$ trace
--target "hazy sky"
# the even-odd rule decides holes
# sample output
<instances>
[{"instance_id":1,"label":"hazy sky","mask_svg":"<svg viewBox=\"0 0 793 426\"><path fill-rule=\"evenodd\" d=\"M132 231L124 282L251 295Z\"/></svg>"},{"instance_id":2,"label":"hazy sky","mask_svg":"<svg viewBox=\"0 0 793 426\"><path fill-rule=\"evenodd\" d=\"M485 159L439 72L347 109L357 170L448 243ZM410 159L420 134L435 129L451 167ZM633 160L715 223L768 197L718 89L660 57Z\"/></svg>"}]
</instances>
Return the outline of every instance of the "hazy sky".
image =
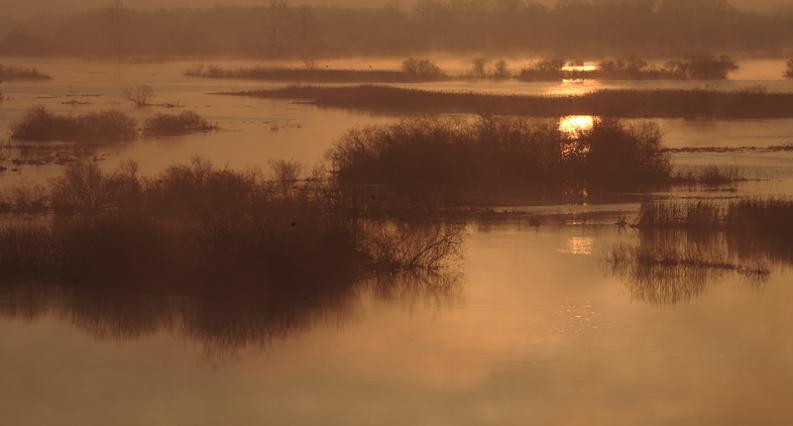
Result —
<instances>
[{"instance_id":1,"label":"hazy sky","mask_svg":"<svg viewBox=\"0 0 793 426\"><path fill-rule=\"evenodd\" d=\"M0 0L1 15L23 16L41 12L48 13L67 13L92 8L98 8L110 4L111 0ZM208 7L216 5L262 5L267 4L269 0L125 0L125 4L132 8L172 7ZM389 0L291 0L292 4L305 4L344 5L358 6L363 5L380 6ZM791 0L731 0L732 4L745 8L766 9L771 7L791 4ZM403 5L410 5L414 0L400 0ZM537 0L542 3L553 4L556 0Z\"/></svg>"}]
</instances>

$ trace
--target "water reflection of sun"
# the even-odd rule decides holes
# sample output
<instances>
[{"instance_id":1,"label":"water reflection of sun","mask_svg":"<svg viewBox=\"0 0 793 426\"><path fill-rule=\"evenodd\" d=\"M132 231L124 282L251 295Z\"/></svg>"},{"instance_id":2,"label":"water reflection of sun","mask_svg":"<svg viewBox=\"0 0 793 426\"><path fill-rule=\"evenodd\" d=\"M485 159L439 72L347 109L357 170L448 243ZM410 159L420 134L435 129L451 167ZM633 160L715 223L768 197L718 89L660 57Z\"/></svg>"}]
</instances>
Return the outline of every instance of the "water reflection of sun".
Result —
<instances>
[{"instance_id":1,"label":"water reflection of sun","mask_svg":"<svg viewBox=\"0 0 793 426\"><path fill-rule=\"evenodd\" d=\"M568 116L560 118L559 127L559 131L568 136L575 136L581 133L592 129L595 122L595 116L577 115L575 116Z\"/></svg>"},{"instance_id":2,"label":"water reflection of sun","mask_svg":"<svg viewBox=\"0 0 793 426\"><path fill-rule=\"evenodd\" d=\"M565 254L570 254L584 256L591 256L593 253L594 239L590 237L570 237L566 242L564 246L558 251Z\"/></svg>"},{"instance_id":3,"label":"water reflection of sun","mask_svg":"<svg viewBox=\"0 0 793 426\"><path fill-rule=\"evenodd\" d=\"M592 72L597 70L599 68L593 64L589 64L577 65L569 64L562 67L562 70L568 72Z\"/></svg>"}]
</instances>

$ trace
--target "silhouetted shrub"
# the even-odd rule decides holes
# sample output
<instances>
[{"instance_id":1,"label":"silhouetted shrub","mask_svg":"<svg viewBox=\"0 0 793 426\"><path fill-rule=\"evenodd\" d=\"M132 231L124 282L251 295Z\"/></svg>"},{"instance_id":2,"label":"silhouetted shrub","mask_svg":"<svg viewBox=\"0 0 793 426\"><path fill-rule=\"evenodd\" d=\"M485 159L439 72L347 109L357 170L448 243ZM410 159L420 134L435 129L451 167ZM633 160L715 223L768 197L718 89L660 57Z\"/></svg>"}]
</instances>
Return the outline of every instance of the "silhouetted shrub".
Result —
<instances>
[{"instance_id":1,"label":"silhouetted shrub","mask_svg":"<svg viewBox=\"0 0 793 426\"><path fill-rule=\"evenodd\" d=\"M593 189L612 190L669 183L671 178L668 156L660 152L660 133L657 127L648 123L629 127L613 120L597 120L593 128L571 135L561 132L555 124L512 118L484 116L473 122L461 119L426 119L408 120L395 125L351 130L339 141L329 154L335 174L343 184L368 184L383 185L403 194L418 195L464 194L471 190L504 191L523 191L574 186L589 187Z\"/></svg>"},{"instance_id":2,"label":"silhouetted shrub","mask_svg":"<svg viewBox=\"0 0 793 426\"><path fill-rule=\"evenodd\" d=\"M793 59L791 59L787 61L787 68L785 74L786 77L789 78L793 78Z\"/></svg>"},{"instance_id":3,"label":"silhouetted shrub","mask_svg":"<svg viewBox=\"0 0 793 426\"><path fill-rule=\"evenodd\" d=\"M512 73L507 62L500 58L494 65L492 76L495 79L508 79L512 77Z\"/></svg>"},{"instance_id":4,"label":"silhouetted shrub","mask_svg":"<svg viewBox=\"0 0 793 426\"><path fill-rule=\"evenodd\" d=\"M522 70L518 75L518 79L526 81L545 81L560 80L565 78L563 68L565 65L565 61L561 59L553 59L540 61L529 67Z\"/></svg>"},{"instance_id":5,"label":"silhouetted shrub","mask_svg":"<svg viewBox=\"0 0 793 426\"><path fill-rule=\"evenodd\" d=\"M152 105L151 101L155 96L155 91L153 87L146 85L136 85L132 87L126 88L121 92L123 97L134 104L138 108L144 108Z\"/></svg>"},{"instance_id":6,"label":"silhouetted shrub","mask_svg":"<svg viewBox=\"0 0 793 426\"><path fill-rule=\"evenodd\" d=\"M40 106L29 109L25 114L22 119L12 124L11 133L14 139L29 141L62 141L89 142L93 143L127 141L135 139L137 135L137 125L136 121L122 112L114 111L95 112L74 116L66 116L56 115L50 112L45 108Z\"/></svg>"},{"instance_id":7,"label":"silhouetted shrub","mask_svg":"<svg viewBox=\"0 0 793 426\"><path fill-rule=\"evenodd\" d=\"M182 135L199 132L208 132L216 129L217 127L201 116L197 113L192 111L186 111L179 114L159 114L146 120L144 127L144 134L151 136L167 136Z\"/></svg>"},{"instance_id":8,"label":"silhouetted shrub","mask_svg":"<svg viewBox=\"0 0 793 426\"><path fill-rule=\"evenodd\" d=\"M407 75L409 79L416 81L425 81L440 80L448 77L447 76L438 65L427 59L409 58L402 63L402 71Z\"/></svg>"},{"instance_id":9,"label":"silhouetted shrub","mask_svg":"<svg viewBox=\"0 0 793 426\"><path fill-rule=\"evenodd\" d=\"M28 229L7 228L0 236L0 272L41 278L50 275L68 286L107 285L106 280L113 277L112 285L177 289L228 285L236 279L243 281L232 285L251 286L310 297L313 292L333 291L328 287L337 284L346 288L376 273L439 269L456 249L462 229L456 226L400 227L398 233L383 231L388 224L365 220L338 208L322 188L323 182L305 181L299 183L267 180L259 173L218 169L197 158L192 164L172 166L154 179L140 178L134 165L127 165L114 172L104 172L93 163L69 165L64 175L51 183L46 201L53 215L49 224ZM292 179L295 173L275 170L276 174Z\"/></svg>"},{"instance_id":10,"label":"silhouetted shrub","mask_svg":"<svg viewBox=\"0 0 793 426\"><path fill-rule=\"evenodd\" d=\"M673 75L683 79L706 80L710 80L725 79L729 72L739 69L737 65L730 57L724 55L717 57L707 56L693 56L681 61L671 61L666 64L666 70Z\"/></svg>"}]
</instances>

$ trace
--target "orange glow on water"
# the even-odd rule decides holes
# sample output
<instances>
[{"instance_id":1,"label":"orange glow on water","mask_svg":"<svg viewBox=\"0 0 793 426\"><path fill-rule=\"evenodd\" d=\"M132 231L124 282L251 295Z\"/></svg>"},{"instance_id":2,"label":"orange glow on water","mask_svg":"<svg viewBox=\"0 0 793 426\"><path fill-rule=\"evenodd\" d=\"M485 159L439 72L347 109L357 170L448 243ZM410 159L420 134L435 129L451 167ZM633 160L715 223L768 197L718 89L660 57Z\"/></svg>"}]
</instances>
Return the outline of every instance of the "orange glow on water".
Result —
<instances>
[{"instance_id":1,"label":"orange glow on water","mask_svg":"<svg viewBox=\"0 0 793 426\"><path fill-rule=\"evenodd\" d=\"M560 119L559 126L559 131L568 136L575 136L582 132L588 131L593 128L595 120L595 116L582 115L578 116L567 116Z\"/></svg>"}]
</instances>

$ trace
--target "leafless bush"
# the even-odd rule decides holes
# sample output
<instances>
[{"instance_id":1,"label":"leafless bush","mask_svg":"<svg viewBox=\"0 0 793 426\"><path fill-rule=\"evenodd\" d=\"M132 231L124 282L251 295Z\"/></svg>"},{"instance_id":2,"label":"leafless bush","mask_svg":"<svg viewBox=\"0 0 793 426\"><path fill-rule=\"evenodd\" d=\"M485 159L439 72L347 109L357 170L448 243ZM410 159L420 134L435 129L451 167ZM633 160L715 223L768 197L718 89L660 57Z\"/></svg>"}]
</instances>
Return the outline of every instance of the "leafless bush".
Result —
<instances>
[{"instance_id":1,"label":"leafless bush","mask_svg":"<svg viewBox=\"0 0 793 426\"><path fill-rule=\"evenodd\" d=\"M153 87L146 85L136 85L129 88L125 88L122 93L123 97L134 104L138 108L144 108L152 105L151 101L156 95Z\"/></svg>"}]
</instances>

